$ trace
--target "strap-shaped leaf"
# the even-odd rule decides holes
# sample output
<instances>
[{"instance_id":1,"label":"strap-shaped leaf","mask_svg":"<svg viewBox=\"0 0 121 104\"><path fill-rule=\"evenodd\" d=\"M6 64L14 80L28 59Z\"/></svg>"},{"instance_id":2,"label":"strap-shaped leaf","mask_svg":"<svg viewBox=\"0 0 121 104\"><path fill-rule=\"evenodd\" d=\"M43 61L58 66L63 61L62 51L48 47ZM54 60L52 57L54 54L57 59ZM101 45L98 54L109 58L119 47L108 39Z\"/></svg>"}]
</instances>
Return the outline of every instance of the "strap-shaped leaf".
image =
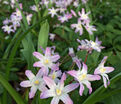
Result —
<instances>
[{"instance_id":1,"label":"strap-shaped leaf","mask_svg":"<svg viewBox=\"0 0 121 104\"><path fill-rule=\"evenodd\" d=\"M103 93L106 91L106 87L105 89L103 85L99 88L86 99L83 103L84 104L95 104L95 103L100 101L106 98L108 96L104 96L108 94L107 93ZM118 74L111 79L110 81L111 81L110 85L114 84L115 82L121 78L121 73ZM109 96L110 96L110 95L109 94Z\"/></svg>"},{"instance_id":2,"label":"strap-shaped leaf","mask_svg":"<svg viewBox=\"0 0 121 104\"><path fill-rule=\"evenodd\" d=\"M9 93L13 98L16 102L18 104L25 104L23 99L21 97L13 88L8 82L8 81L4 79L4 78L0 73L0 82Z\"/></svg>"},{"instance_id":3,"label":"strap-shaped leaf","mask_svg":"<svg viewBox=\"0 0 121 104\"><path fill-rule=\"evenodd\" d=\"M49 27L49 25L47 21L43 24L42 25L39 33L38 42L38 51L41 52L42 52L40 48L41 47L46 48L48 41Z\"/></svg>"}]
</instances>

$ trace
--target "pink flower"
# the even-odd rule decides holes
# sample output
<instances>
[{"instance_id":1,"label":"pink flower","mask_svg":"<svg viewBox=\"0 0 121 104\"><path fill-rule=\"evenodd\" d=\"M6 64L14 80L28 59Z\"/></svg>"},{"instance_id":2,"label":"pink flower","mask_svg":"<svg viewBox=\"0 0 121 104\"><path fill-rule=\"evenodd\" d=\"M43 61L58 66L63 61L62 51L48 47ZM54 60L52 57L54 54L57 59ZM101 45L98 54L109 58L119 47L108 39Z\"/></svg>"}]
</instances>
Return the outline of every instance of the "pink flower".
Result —
<instances>
[{"instance_id":1,"label":"pink flower","mask_svg":"<svg viewBox=\"0 0 121 104\"><path fill-rule=\"evenodd\" d=\"M83 63L83 66L81 70L81 67L79 67L79 70L77 71L76 70L72 70L67 72L69 74L75 78L79 83L80 84L80 90L79 90L80 96L82 96L84 90L84 85L86 85L86 87L89 89L89 92L91 94L92 90L91 84L90 81L100 80L100 76L99 75L91 75L91 74L87 74L87 67L86 64ZM81 66L81 65L80 66Z\"/></svg>"},{"instance_id":2,"label":"pink flower","mask_svg":"<svg viewBox=\"0 0 121 104\"><path fill-rule=\"evenodd\" d=\"M108 87L106 86L110 84L110 83L107 73L109 73L115 70L114 69L113 67L107 67L109 66L104 67L104 65L108 57L106 55L101 62L95 70L94 74L98 74L102 76L105 88Z\"/></svg>"},{"instance_id":3,"label":"pink flower","mask_svg":"<svg viewBox=\"0 0 121 104\"><path fill-rule=\"evenodd\" d=\"M72 58L73 62L74 62L78 65L76 66L80 66L80 60L82 59L78 59L77 55L76 57L73 49L74 48L69 48L69 54Z\"/></svg>"},{"instance_id":4,"label":"pink flower","mask_svg":"<svg viewBox=\"0 0 121 104\"><path fill-rule=\"evenodd\" d=\"M60 78L62 74L61 70L57 70L59 71L51 71L49 75L48 76L56 82L54 83L58 83L60 81L59 78Z\"/></svg>"},{"instance_id":5,"label":"pink flower","mask_svg":"<svg viewBox=\"0 0 121 104\"><path fill-rule=\"evenodd\" d=\"M83 7L81 13L79 11L78 13L80 17L79 20L83 20L85 24L89 23L90 21L89 17L88 16L90 13L91 12L85 13L85 11Z\"/></svg>"},{"instance_id":6,"label":"pink flower","mask_svg":"<svg viewBox=\"0 0 121 104\"><path fill-rule=\"evenodd\" d=\"M62 15L64 16L58 16L58 20L62 23L69 21L68 20L68 19L67 15Z\"/></svg>"},{"instance_id":7,"label":"pink flower","mask_svg":"<svg viewBox=\"0 0 121 104\"><path fill-rule=\"evenodd\" d=\"M10 22L10 21L7 17L3 22L4 25L8 25Z\"/></svg>"},{"instance_id":8,"label":"pink flower","mask_svg":"<svg viewBox=\"0 0 121 104\"><path fill-rule=\"evenodd\" d=\"M92 35L93 33L93 31L97 31L95 27L96 26L92 26L87 23L84 27L85 27L89 34Z\"/></svg>"},{"instance_id":9,"label":"pink flower","mask_svg":"<svg viewBox=\"0 0 121 104\"><path fill-rule=\"evenodd\" d=\"M81 36L83 34L83 30L82 23L79 19L77 24L72 24L71 27L72 29L75 28L75 33L79 32Z\"/></svg>"},{"instance_id":10,"label":"pink flower","mask_svg":"<svg viewBox=\"0 0 121 104\"><path fill-rule=\"evenodd\" d=\"M39 61L34 63L34 65L32 66L37 67L41 67L42 69L40 70L42 70L44 75L48 75L49 69L50 68L53 70L57 70L60 68L58 66L60 65L54 63L57 62L57 61L60 57L58 54L56 55L53 54L52 56L51 48L47 47L45 51L45 55L42 55L42 54L38 52L34 52L33 54L37 59L38 57Z\"/></svg>"},{"instance_id":11,"label":"pink flower","mask_svg":"<svg viewBox=\"0 0 121 104\"><path fill-rule=\"evenodd\" d=\"M29 26L31 21L32 15L33 14L28 14L26 17L28 24Z\"/></svg>"},{"instance_id":12,"label":"pink flower","mask_svg":"<svg viewBox=\"0 0 121 104\"><path fill-rule=\"evenodd\" d=\"M29 93L29 98L33 98L34 97L37 90L38 88L40 91L44 91L48 89L45 87L45 83L43 79L42 78L42 74L40 69L36 76L29 70L25 70L27 71L25 73L29 80L22 81L20 84L21 87L31 87L31 89Z\"/></svg>"},{"instance_id":13,"label":"pink flower","mask_svg":"<svg viewBox=\"0 0 121 104\"><path fill-rule=\"evenodd\" d=\"M48 14L51 14L52 19L56 14L57 16L57 12L60 10L58 9L54 9L54 7L51 8L53 9L47 9L49 10Z\"/></svg>"},{"instance_id":14,"label":"pink flower","mask_svg":"<svg viewBox=\"0 0 121 104\"><path fill-rule=\"evenodd\" d=\"M89 42L87 39L79 41L81 40L77 39L77 40L81 45L78 46L78 50L81 49L82 50L86 50L90 53L91 53L93 49L99 52L101 52L101 49L105 48L102 46L101 45L102 42L98 40L97 36L96 38L96 41L95 42L91 40Z\"/></svg>"},{"instance_id":15,"label":"pink flower","mask_svg":"<svg viewBox=\"0 0 121 104\"><path fill-rule=\"evenodd\" d=\"M5 31L3 32L7 32L9 35L11 32L15 32L12 28L12 26L4 25L6 26L4 26L1 28Z\"/></svg>"},{"instance_id":16,"label":"pink flower","mask_svg":"<svg viewBox=\"0 0 121 104\"><path fill-rule=\"evenodd\" d=\"M68 93L72 91L77 88L79 84L77 83L73 83L66 86L64 86L64 81L66 78L65 72L62 76L61 81L60 79L60 83L59 81L57 85L51 78L45 76L44 78L43 78L45 82L49 88L49 90L46 90L41 93L40 98L43 99L50 97L54 97L53 98L51 102L51 104L58 104L60 100L64 102L62 103L69 104L73 104L73 102L69 96Z\"/></svg>"},{"instance_id":17,"label":"pink flower","mask_svg":"<svg viewBox=\"0 0 121 104\"><path fill-rule=\"evenodd\" d=\"M50 40L54 41L56 34L51 33L49 34L50 38L49 36Z\"/></svg>"}]
</instances>

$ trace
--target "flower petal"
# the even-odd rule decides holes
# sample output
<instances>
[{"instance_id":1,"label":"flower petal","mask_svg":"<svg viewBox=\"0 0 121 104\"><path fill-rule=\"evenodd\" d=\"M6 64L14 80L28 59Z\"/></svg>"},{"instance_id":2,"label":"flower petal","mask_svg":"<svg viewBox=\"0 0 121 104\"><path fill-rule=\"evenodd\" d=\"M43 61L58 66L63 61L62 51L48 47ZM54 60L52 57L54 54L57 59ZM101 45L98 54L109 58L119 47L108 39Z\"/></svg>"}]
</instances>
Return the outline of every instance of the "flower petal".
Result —
<instances>
[{"instance_id":1,"label":"flower petal","mask_svg":"<svg viewBox=\"0 0 121 104\"><path fill-rule=\"evenodd\" d=\"M51 101L51 104L58 104L59 102L59 98L58 97L54 97Z\"/></svg>"},{"instance_id":2,"label":"flower petal","mask_svg":"<svg viewBox=\"0 0 121 104\"><path fill-rule=\"evenodd\" d=\"M72 71L68 71L67 73L76 78L77 78L77 74L78 72L74 70L70 70Z\"/></svg>"},{"instance_id":3,"label":"flower petal","mask_svg":"<svg viewBox=\"0 0 121 104\"><path fill-rule=\"evenodd\" d=\"M59 98L64 102L62 103L69 104L73 104L73 102L69 96L68 94L64 94Z\"/></svg>"},{"instance_id":4,"label":"flower petal","mask_svg":"<svg viewBox=\"0 0 121 104\"><path fill-rule=\"evenodd\" d=\"M27 79L31 79L30 80L34 78L35 76L30 70L26 70L25 73L25 75L29 78Z\"/></svg>"},{"instance_id":5,"label":"flower petal","mask_svg":"<svg viewBox=\"0 0 121 104\"><path fill-rule=\"evenodd\" d=\"M55 55L51 57L52 62L56 62L59 58L60 60L60 56L59 55Z\"/></svg>"},{"instance_id":6,"label":"flower petal","mask_svg":"<svg viewBox=\"0 0 121 104\"><path fill-rule=\"evenodd\" d=\"M29 97L30 99L34 97L37 90L37 88L35 87L31 87L31 89L29 93Z\"/></svg>"},{"instance_id":7,"label":"flower petal","mask_svg":"<svg viewBox=\"0 0 121 104\"><path fill-rule=\"evenodd\" d=\"M101 74L99 67L97 67L94 72L94 74Z\"/></svg>"},{"instance_id":8,"label":"flower petal","mask_svg":"<svg viewBox=\"0 0 121 104\"><path fill-rule=\"evenodd\" d=\"M79 93L81 97L82 95L84 90L84 86L81 82L80 84L80 88Z\"/></svg>"},{"instance_id":9,"label":"flower petal","mask_svg":"<svg viewBox=\"0 0 121 104\"><path fill-rule=\"evenodd\" d=\"M85 81L83 82L89 90L89 94L91 94L92 90L91 83L89 81Z\"/></svg>"},{"instance_id":10,"label":"flower petal","mask_svg":"<svg viewBox=\"0 0 121 104\"><path fill-rule=\"evenodd\" d=\"M45 56L51 56L51 48L47 47L45 52Z\"/></svg>"},{"instance_id":11,"label":"flower petal","mask_svg":"<svg viewBox=\"0 0 121 104\"><path fill-rule=\"evenodd\" d=\"M108 57L109 56L105 56L102 60L100 64L100 65L104 66L105 63Z\"/></svg>"},{"instance_id":12,"label":"flower petal","mask_svg":"<svg viewBox=\"0 0 121 104\"><path fill-rule=\"evenodd\" d=\"M49 88L52 88L56 86L55 82L49 77L44 76L43 78L45 82Z\"/></svg>"},{"instance_id":13,"label":"flower petal","mask_svg":"<svg viewBox=\"0 0 121 104\"><path fill-rule=\"evenodd\" d=\"M33 67L42 67L43 65L39 60L37 63L36 61L33 65Z\"/></svg>"},{"instance_id":14,"label":"flower petal","mask_svg":"<svg viewBox=\"0 0 121 104\"><path fill-rule=\"evenodd\" d=\"M82 63L83 65L82 71L83 73L87 73L87 65L84 63Z\"/></svg>"},{"instance_id":15,"label":"flower petal","mask_svg":"<svg viewBox=\"0 0 121 104\"><path fill-rule=\"evenodd\" d=\"M52 64L51 69L54 70L59 70L59 64L58 63L56 64Z\"/></svg>"},{"instance_id":16,"label":"flower petal","mask_svg":"<svg viewBox=\"0 0 121 104\"><path fill-rule=\"evenodd\" d=\"M55 72L57 77L61 77L62 73L61 70L57 70L59 71Z\"/></svg>"},{"instance_id":17,"label":"flower petal","mask_svg":"<svg viewBox=\"0 0 121 104\"><path fill-rule=\"evenodd\" d=\"M44 99L49 97L53 97L54 95L53 91L49 90L45 90L47 91L43 91L40 96L41 99Z\"/></svg>"},{"instance_id":18,"label":"flower petal","mask_svg":"<svg viewBox=\"0 0 121 104\"><path fill-rule=\"evenodd\" d=\"M109 73L115 70L114 69L113 67L103 67L107 70L106 71L105 73Z\"/></svg>"},{"instance_id":19,"label":"flower petal","mask_svg":"<svg viewBox=\"0 0 121 104\"><path fill-rule=\"evenodd\" d=\"M22 81L20 84L21 87L31 87L31 84L29 80L25 80L27 81Z\"/></svg>"},{"instance_id":20,"label":"flower petal","mask_svg":"<svg viewBox=\"0 0 121 104\"><path fill-rule=\"evenodd\" d=\"M41 68L36 75L36 77L41 78L43 74Z\"/></svg>"},{"instance_id":21,"label":"flower petal","mask_svg":"<svg viewBox=\"0 0 121 104\"><path fill-rule=\"evenodd\" d=\"M78 83L73 83L71 84L70 84L64 87L64 91L67 93L68 93L76 89L79 85Z\"/></svg>"},{"instance_id":22,"label":"flower petal","mask_svg":"<svg viewBox=\"0 0 121 104\"><path fill-rule=\"evenodd\" d=\"M40 60L42 59L43 55L38 52L33 52L33 55Z\"/></svg>"},{"instance_id":23,"label":"flower petal","mask_svg":"<svg viewBox=\"0 0 121 104\"><path fill-rule=\"evenodd\" d=\"M104 84L104 87L107 88L107 81L105 77L103 76L102 76Z\"/></svg>"},{"instance_id":24,"label":"flower petal","mask_svg":"<svg viewBox=\"0 0 121 104\"><path fill-rule=\"evenodd\" d=\"M102 78L98 75L92 75L88 74L87 77L89 81L101 80L100 79Z\"/></svg>"}]
</instances>

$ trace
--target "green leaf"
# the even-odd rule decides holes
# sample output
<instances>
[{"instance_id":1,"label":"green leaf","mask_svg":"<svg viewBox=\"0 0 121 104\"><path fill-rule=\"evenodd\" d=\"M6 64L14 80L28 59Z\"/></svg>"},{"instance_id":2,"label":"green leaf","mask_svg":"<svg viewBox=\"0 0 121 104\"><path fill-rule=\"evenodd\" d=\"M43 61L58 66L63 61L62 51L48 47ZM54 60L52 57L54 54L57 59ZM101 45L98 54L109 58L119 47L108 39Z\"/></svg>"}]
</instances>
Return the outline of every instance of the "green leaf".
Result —
<instances>
[{"instance_id":1,"label":"green leaf","mask_svg":"<svg viewBox=\"0 0 121 104\"><path fill-rule=\"evenodd\" d=\"M109 96L105 96L108 94L104 92L108 89L104 88L104 85L103 85L100 87L86 99L82 104L95 104L97 102L101 101L107 97ZM111 79L110 81L111 81L110 85L112 85L118 80L121 78L121 73L118 74ZM109 95L110 97L110 94Z\"/></svg>"},{"instance_id":2,"label":"green leaf","mask_svg":"<svg viewBox=\"0 0 121 104\"><path fill-rule=\"evenodd\" d=\"M12 87L8 82L8 81L4 79L4 78L0 73L0 82L5 88L13 98L16 102L18 104L25 104L24 101L20 96Z\"/></svg>"},{"instance_id":3,"label":"green leaf","mask_svg":"<svg viewBox=\"0 0 121 104\"><path fill-rule=\"evenodd\" d=\"M47 45L48 41L49 27L49 25L47 21L43 23L40 30L38 40L38 51L41 52L42 52L40 48L41 47L43 47L45 49Z\"/></svg>"}]
</instances>

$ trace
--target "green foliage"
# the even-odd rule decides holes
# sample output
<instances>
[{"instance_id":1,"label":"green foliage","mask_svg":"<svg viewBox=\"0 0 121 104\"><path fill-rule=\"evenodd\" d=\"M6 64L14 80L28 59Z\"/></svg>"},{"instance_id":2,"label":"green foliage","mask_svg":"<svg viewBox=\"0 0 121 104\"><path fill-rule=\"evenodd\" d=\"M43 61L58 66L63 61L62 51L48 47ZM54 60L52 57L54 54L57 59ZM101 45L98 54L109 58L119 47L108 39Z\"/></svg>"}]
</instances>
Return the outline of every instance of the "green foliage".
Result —
<instances>
[{"instance_id":1,"label":"green foliage","mask_svg":"<svg viewBox=\"0 0 121 104\"><path fill-rule=\"evenodd\" d=\"M77 56L84 62L86 57L87 53L86 51L76 51L79 44L76 40L77 38L81 40L84 39L89 39L94 40L97 36L102 42L102 46L106 47L104 48L101 53L96 52L92 50L92 54L88 54L86 63L88 67L88 72L93 73L95 69L101 61L104 56L108 56L108 59L106 63L107 66L111 66L115 68L115 71L108 75L110 76L111 82L109 87L105 89L103 85L102 81L92 83L94 91L90 96L88 93L88 89L85 89L83 96L79 96L79 88L69 94L70 95L75 104L80 104L78 103L87 104L116 104L121 104L121 88L120 84L121 78L121 8L120 3L121 5L121 0L102 0L102 2L98 2L101 0L89 0L87 5L79 4L78 8L76 8L76 12L81 11L81 7L86 8L86 12L91 11L91 13L89 16L91 19L91 23L96 26L97 30L93 35L88 35L88 33L84 31L83 35L79 37L79 34L74 32L75 31L69 27L73 22L73 21L77 22L77 20L73 20L68 23L62 24L56 28L52 26L59 23L55 19L49 18L47 9L43 8L39 12L38 4L39 0L28 1L26 0L20 0L23 4L23 8L28 12L33 14L32 25L28 26L26 18L22 10L21 11L23 19L21 26L15 34L10 34L9 36L0 29L0 69L1 67L0 74L0 104L5 104L8 102L12 102L12 98L18 104L25 104L24 100L23 100L15 89L16 87L13 85L19 86L19 82L25 78L23 74L26 69L29 69L35 72L37 71L33 69L33 63L35 59L32 54L36 50L42 53L40 46L44 48L44 49L48 46L56 46L56 50L61 56L60 62L61 62L60 68L63 72L68 70L77 69L76 65L72 63L71 57L67 55L69 47L73 47ZM40 99L40 92L38 91L35 98L31 101L29 101L28 96L29 90L27 89L23 95L27 104L31 103L34 104L50 104L51 98L43 100ZM2 22L5 18L10 16L13 11L9 5L2 5L0 8L0 27L2 27ZM48 33L56 33L55 42L48 40L49 36ZM34 3L37 7L37 13L30 10L29 6L34 5ZM66 85L74 79L72 77L68 76L65 83ZM16 1L16 6L20 9L19 5ZM49 4L50 8L53 5ZM23 90L20 91L23 93ZM68 9L72 9L71 7ZM9 99L6 98L9 97Z\"/></svg>"}]
</instances>

